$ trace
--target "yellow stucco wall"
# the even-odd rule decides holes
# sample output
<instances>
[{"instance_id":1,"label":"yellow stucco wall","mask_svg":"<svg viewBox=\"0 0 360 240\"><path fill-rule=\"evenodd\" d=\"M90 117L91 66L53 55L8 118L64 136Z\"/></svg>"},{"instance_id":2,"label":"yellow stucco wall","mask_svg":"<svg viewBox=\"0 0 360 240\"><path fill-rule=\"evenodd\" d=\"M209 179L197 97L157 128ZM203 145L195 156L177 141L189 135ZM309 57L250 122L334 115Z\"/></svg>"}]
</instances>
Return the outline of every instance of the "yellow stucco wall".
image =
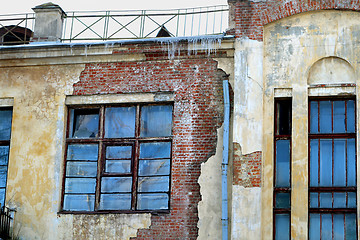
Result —
<instances>
[{"instance_id":1,"label":"yellow stucco wall","mask_svg":"<svg viewBox=\"0 0 360 240\"><path fill-rule=\"evenodd\" d=\"M279 20L265 26L264 31L264 65L263 69L264 85L264 117L263 126L264 130L263 151L263 177L262 200L262 239L268 239L272 235L273 177L274 98L275 97L291 96L293 105L292 118L292 186L291 209L291 233L292 239L308 239L308 128L308 96L333 96L358 93L357 87L344 88L335 86L344 83L359 83L359 67L360 13L348 11L317 11L299 14ZM327 84L327 87L315 86L320 83ZM357 111L359 117L359 107ZM329 60L320 60L325 58Z\"/></svg>"},{"instance_id":2,"label":"yellow stucco wall","mask_svg":"<svg viewBox=\"0 0 360 240\"><path fill-rule=\"evenodd\" d=\"M16 208L14 224L14 237L18 236L24 239L99 239L103 237L107 239L127 239L132 236L136 236L137 229L149 227L150 223L150 214L114 215L58 215L61 195L65 124L66 107L65 102L66 95L72 94L73 84L77 82L84 65L68 65L9 67L0 68L0 99L9 98L13 99L13 116L8 173L7 192L6 201L9 206Z\"/></svg>"}]
</instances>

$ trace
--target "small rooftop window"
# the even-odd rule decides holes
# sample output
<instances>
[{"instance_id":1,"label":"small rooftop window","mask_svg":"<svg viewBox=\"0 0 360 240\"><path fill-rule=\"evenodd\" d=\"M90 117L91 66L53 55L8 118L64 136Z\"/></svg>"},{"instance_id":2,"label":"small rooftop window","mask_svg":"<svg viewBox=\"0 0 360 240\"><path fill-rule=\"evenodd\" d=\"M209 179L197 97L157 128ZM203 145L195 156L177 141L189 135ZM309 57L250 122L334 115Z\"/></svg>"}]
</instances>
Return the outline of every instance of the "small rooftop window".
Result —
<instances>
[{"instance_id":1,"label":"small rooftop window","mask_svg":"<svg viewBox=\"0 0 360 240\"><path fill-rule=\"evenodd\" d=\"M5 26L1 28L0 29L0 45L12 45L27 44L30 42L30 38L33 36L33 32L30 29L14 25L8 25L10 26Z\"/></svg>"}]
</instances>

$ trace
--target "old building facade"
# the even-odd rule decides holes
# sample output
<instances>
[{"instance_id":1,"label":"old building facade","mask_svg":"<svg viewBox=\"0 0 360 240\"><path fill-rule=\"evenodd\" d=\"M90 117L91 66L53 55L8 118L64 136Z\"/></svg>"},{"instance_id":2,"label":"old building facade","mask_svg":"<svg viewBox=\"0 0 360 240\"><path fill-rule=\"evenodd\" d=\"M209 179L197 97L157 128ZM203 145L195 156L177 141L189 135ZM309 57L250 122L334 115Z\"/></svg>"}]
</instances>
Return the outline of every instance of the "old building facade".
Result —
<instances>
[{"instance_id":1,"label":"old building facade","mask_svg":"<svg viewBox=\"0 0 360 240\"><path fill-rule=\"evenodd\" d=\"M301 1L229 0L229 30L223 35L171 38L157 38L96 43L60 43L64 13L58 5L46 4L35 8L36 20L30 45L0 46L0 139L2 184L0 190L2 204L16 210L12 226L12 236L23 239L357 239L358 225L358 162L359 70L360 2L347 0Z\"/></svg>"}]
</instances>

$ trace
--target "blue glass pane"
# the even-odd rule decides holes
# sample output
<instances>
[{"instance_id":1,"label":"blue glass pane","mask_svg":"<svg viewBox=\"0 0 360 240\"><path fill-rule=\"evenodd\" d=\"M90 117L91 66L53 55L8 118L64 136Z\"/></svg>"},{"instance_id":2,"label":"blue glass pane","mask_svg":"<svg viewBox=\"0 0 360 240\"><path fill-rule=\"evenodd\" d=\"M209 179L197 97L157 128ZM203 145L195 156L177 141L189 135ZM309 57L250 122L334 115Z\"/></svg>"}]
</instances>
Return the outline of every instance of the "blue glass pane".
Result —
<instances>
[{"instance_id":1,"label":"blue glass pane","mask_svg":"<svg viewBox=\"0 0 360 240\"><path fill-rule=\"evenodd\" d=\"M347 142L347 186L356 186L356 163L355 165L356 160L356 156L355 151L356 153L355 146L355 139L348 139Z\"/></svg>"},{"instance_id":2,"label":"blue glass pane","mask_svg":"<svg viewBox=\"0 0 360 240\"><path fill-rule=\"evenodd\" d=\"M131 209L131 194L101 194L100 201L100 210L127 210Z\"/></svg>"},{"instance_id":3,"label":"blue glass pane","mask_svg":"<svg viewBox=\"0 0 360 240\"><path fill-rule=\"evenodd\" d=\"M348 102L347 100L347 132L352 133L356 132L355 131L355 102L353 100L349 100Z\"/></svg>"},{"instance_id":4,"label":"blue glass pane","mask_svg":"<svg viewBox=\"0 0 360 240\"><path fill-rule=\"evenodd\" d=\"M348 192L348 208L356 208L356 193L354 192Z\"/></svg>"},{"instance_id":5,"label":"blue glass pane","mask_svg":"<svg viewBox=\"0 0 360 240\"><path fill-rule=\"evenodd\" d=\"M314 140L310 140L310 187L314 187L319 185L319 176L318 172L319 168L318 163L318 152L319 142L320 141L312 139Z\"/></svg>"},{"instance_id":6,"label":"blue glass pane","mask_svg":"<svg viewBox=\"0 0 360 240\"><path fill-rule=\"evenodd\" d=\"M138 182L138 191L141 192L164 192L169 190L169 177L167 176L163 177L139 177Z\"/></svg>"},{"instance_id":7,"label":"blue glass pane","mask_svg":"<svg viewBox=\"0 0 360 240\"><path fill-rule=\"evenodd\" d=\"M97 173L97 162L81 162L77 161L75 162L67 162L66 172L66 176L69 177L96 177Z\"/></svg>"},{"instance_id":8,"label":"blue glass pane","mask_svg":"<svg viewBox=\"0 0 360 240\"><path fill-rule=\"evenodd\" d=\"M91 194L79 195L71 195L65 194L64 197L64 205L63 209L65 210L72 211L94 211L94 209L95 195Z\"/></svg>"},{"instance_id":9,"label":"blue glass pane","mask_svg":"<svg viewBox=\"0 0 360 240\"><path fill-rule=\"evenodd\" d=\"M332 194L330 193L320 193L320 208L332 208Z\"/></svg>"},{"instance_id":10,"label":"blue glass pane","mask_svg":"<svg viewBox=\"0 0 360 240\"><path fill-rule=\"evenodd\" d=\"M316 101L312 101L310 104L311 109L310 116L310 133L318 133L318 102Z\"/></svg>"},{"instance_id":11,"label":"blue glass pane","mask_svg":"<svg viewBox=\"0 0 360 240\"><path fill-rule=\"evenodd\" d=\"M320 214L310 214L309 225L309 240L319 240L320 238Z\"/></svg>"},{"instance_id":12,"label":"blue glass pane","mask_svg":"<svg viewBox=\"0 0 360 240\"><path fill-rule=\"evenodd\" d=\"M324 187L324 186L328 187L332 186L332 140L324 139L320 141L320 186Z\"/></svg>"},{"instance_id":13,"label":"blue glass pane","mask_svg":"<svg viewBox=\"0 0 360 240\"><path fill-rule=\"evenodd\" d=\"M318 197L319 197L318 193L316 193L312 192L311 194L310 192L310 208L318 208L319 204L319 200Z\"/></svg>"},{"instance_id":14,"label":"blue glass pane","mask_svg":"<svg viewBox=\"0 0 360 240\"><path fill-rule=\"evenodd\" d=\"M112 107L106 109L105 116L105 138L114 138L135 137L135 129L136 107Z\"/></svg>"},{"instance_id":15,"label":"blue glass pane","mask_svg":"<svg viewBox=\"0 0 360 240\"><path fill-rule=\"evenodd\" d=\"M8 163L9 147L10 146L0 146L0 165L7 165Z\"/></svg>"},{"instance_id":16,"label":"blue glass pane","mask_svg":"<svg viewBox=\"0 0 360 240\"><path fill-rule=\"evenodd\" d=\"M345 101L334 101L333 104L333 123L334 133L345 133Z\"/></svg>"},{"instance_id":17,"label":"blue glass pane","mask_svg":"<svg viewBox=\"0 0 360 240\"><path fill-rule=\"evenodd\" d=\"M131 173L131 160L106 160L105 167L105 172L110 173Z\"/></svg>"},{"instance_id":18,"label":"blue glass pane","mask_svg":"<svg viewBox=\"0 0 360 240\"><path fill-rule=\"evenodd\" d=\"M0 110L0 140L10 140L11 130L12 114L12 110Z\"/></svg>"},{"instance_id":19,"label":"blue glass pane","mask_svg":"<svg viewBox=\"0 0 360 240\"><path fill-rule=\"evenodd\" d=\"M276 193L275 198L275 207L278 208L290 208L290 193Z\"/></svg>"},{"instance_id":20,"label":"blue glass pane","mask_svg":"<svg viewBox=\"0 0 360 240\"><path fill-rule=\"evenodd\" d=\"M67 160L82 160L93 161L97 161L98 157L98 145L96 144L70 144L72 145L68 145L67 158Z\"/></svg>"},{"instance_id":21,"label":"blue glass pane","mask_svg":"<svg viewBox=\"0 0 360 240\"><path fill-rule=\"evenodd\" d=\"M290 218L289 214L276 214L275 217L275 240L286 240L290 239Z\"/></svg>"},{"instance_id":22,"label":"blue glass pane","mask_svg":"<svg viewBox=\"0 0 360 240\"><path fill-rule=\"evenodd\" d=\"M290 140L277 140L276 143L276 175L275 186L278 187L290 187Z\"/></svg>"},{"instance_id":23,"label":"blue glass pane","mask_svg":"<svg viewBox=\"0 0 360 240\"><path fill-rule=\"evenodd\" d=\"M341 186L346 186L346 140L340 139L335 139L334 142L334 173L333 179L334 177L334 181L333 185L336 186L343 187Z\"/></svg>"},{"instance_id":24,"label":"blue glass pane","mask_svg":"<svg viewBox=\"0 0 360 240\"><path fill-rule=\"evenodd\" d=\"M101 190L103 193L122 192L131 192L132 184L132 178L130 177L103 177L101 183Z\"/></svg>"},{"instance_id":25,"label":"blue glass pane","mask_svg":"<svg viewBox=\"0 0 360 240\"><path fill-rule=\"evenodd\" d=\"M331 113L332 115L331 105L331 101L320 101L320 133L331 133L332 131L332 127L331 129L332 124Z\"/></svg>"},{"instance_id":26,"label":"blue glass pane","mask_svg":"<svg viewBox=\"0 0 360 240\"><path fill-rule=\"evenodd\" d=\"M109 159L131 159L132 153L132 146L107 146L106 149L106 158Z\"/></svg>"},{"instance_id":27,"label":"blue glass pane","mask_svg":"<svg viewBox=\"0 0 360 240\"><path fill-rule=\"evenodd\" d=\"M5 188L1 188L0 191L0 201L1 207L4 206L5 202L5 199L6 195L5 197L6 191L6 189Z\"/></svg>"},{"instance_id":28,"label":"blue glass pane","mask_svg":"<svg viewBox=\"0 0 360 240\"><path fill-rule=\"evenodd\" d=\"M141 143L140 146L140 157L141 159L152 158L168 158L170 157L171 149L171 143L169 142L150 142L148 143Z\"/></svg>"},{"instance_id":29,"label":"blue glass pane","mask_svg":"<svg viewBox=\"0 0 360 240\"><path fill-rule=\"evenodd\" d=\"M333 234L334 238L332 239L340 240L344 240L344 214L335 214L333 215L334 223Z\"/></svg>"},{"instance_id":30,"label":"blue glass pane","mask_svg":"<svg viewBox=\"0 0 360 240\"><path fill-rule=\"evenodd\" d=\"M0 166L0 188L4 188L6 187L7 177L7 166Z\"/></svg>"},{"instance_id":31,"label":"blue glass pane","mask_svg":"<svg viewBox=\"0 0 360 240\"><path fill-rule=\"evenodd\" d=\"M164 105L162 106L143 106L141 109L141 124L140 137L152 137L171 136L172 122L172 106L168 105Z\"/></svg>"},{"instance_id":32,"label":"blue glass pane","mask_svg":"<svg viewBox=\"0 0 360 240\"><path fill-rule=\"evenodd\" d=\"M321 239L332 239L332 215L330 214L322 214L321 217L322 217L321 228Z\"/></svg>"},{"instance_id":33,"label":"blue glass pane","mask_svg":"<svg viewBox=\"0 0 360 240\"><path fill-rule=\"evenodd\" d=\"M82 112L77 114L78 110L71 111L75 113L74 118L74 127L72 135L69 135L75 138L94 138L98 137L99 123L99 114L97 113L86 113L86 110L79 110ZM92 111L94 110L89 110Z\"/></svg>"},{"instance_id":34,"label":"blue glass pane","mask_svg":"<svg viewBox=\"0 0 360 240\"><path fill-rule=\"evenodd\" d=\"M92 178L66 178L65 185L65 193L95 193L96 179Z\"/></svg>"},{"instance_id":35,"label":"blue glass pane","mask_svg":"<svg viewBox=\"0 0 360 240\"><path fill-rule=\"evenodd\" d=\"M345 224L346 240L356 240L357 238L356 219L356 215L355 213L353 214L345 214Z\"/></svg>"},{"instance_id":36,"label":"blue glass pane","mask_svg":"<svg viewBox=\"0 0 360 240\"><path fill-rule=\"evenodd\" d=\"M334 192L334 208L346 208L346 193L340 192Z\"/></svg>"},{"instance_id":37,"label":"blue glass pane","mask_svg":"<svg viewBox=\"0 0 360 240\"><path fill-rule=\"evenodd\" d=\"M139 174L140 176L159 175L169 175L170 173L170 159L163 159L161 160L140 160L139 163Z\"/></svg>"},{"instance_id":38,"label":"blue glass pane","mask_svg":"<svg viewBox=\"0 0 360 240\"><path fill-rule=\"evenodd\" d=\"M166 194L161 193L157 193L155 194L138 194L137 197L138 195L137 209L140 210L164 210L168 209L168 200L169 202L168 195Z\"/></svg>"}]
</instances>

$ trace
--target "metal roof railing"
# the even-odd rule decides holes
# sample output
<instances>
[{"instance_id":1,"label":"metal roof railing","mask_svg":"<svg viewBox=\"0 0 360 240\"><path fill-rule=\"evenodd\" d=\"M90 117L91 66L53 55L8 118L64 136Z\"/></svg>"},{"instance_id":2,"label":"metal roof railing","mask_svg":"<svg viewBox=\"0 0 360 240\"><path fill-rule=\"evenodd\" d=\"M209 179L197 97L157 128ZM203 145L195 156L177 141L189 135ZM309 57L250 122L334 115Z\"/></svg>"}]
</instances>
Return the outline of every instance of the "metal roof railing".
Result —
<instances>
[{"instance_id":1,"label":"metal roof railing","mask_svg":"<svg viewBox=\"0 0 360 240\"><path fill-rule=\"evenodd\" d=\"M129 39L138 39L158 37L182 37L206 35L222 34L228 26L228 13L229 9L227 5L220 5L216 6L163 10L138 10L116 11L67 12L63 24L63 28L61 42L88 42L114 40ZM35 22L35 13L29 13L25 14L16 14L0 15L0 45L12 45L29 43L30 38L33 34Z\"/></svg>"},{"instance_id":2,"label":"metal roof railing","mask_svg":"<svg viewBox=\"0 0 360 240\"><path fill-rule=\"evenodd\" d=\"M160 30L162 30L162 36L177 37L194 36L214 34L219 34L224 32L228 25L228 11L229 9L227 5L214 6L193 8L166 10L148 10L116 11L75 12L67 12L67 16L65 20L62 40L63 42L84 41L101 41L112 40L149 38L158 36Z\"/></svg>"},{"instance_id":3,"label":"metal roof railing","mask_svg":"<svg viewBox=\"0 0 360 240\"><path fill-rule=\"evenodd\" d=\"M9 45L24 44L29 43L30 38L32 34L32 29L34 29L35 19L35 13L28 13L26 14L16 14L0 15L0 45Z\"/></svg>"}]
</instances>

